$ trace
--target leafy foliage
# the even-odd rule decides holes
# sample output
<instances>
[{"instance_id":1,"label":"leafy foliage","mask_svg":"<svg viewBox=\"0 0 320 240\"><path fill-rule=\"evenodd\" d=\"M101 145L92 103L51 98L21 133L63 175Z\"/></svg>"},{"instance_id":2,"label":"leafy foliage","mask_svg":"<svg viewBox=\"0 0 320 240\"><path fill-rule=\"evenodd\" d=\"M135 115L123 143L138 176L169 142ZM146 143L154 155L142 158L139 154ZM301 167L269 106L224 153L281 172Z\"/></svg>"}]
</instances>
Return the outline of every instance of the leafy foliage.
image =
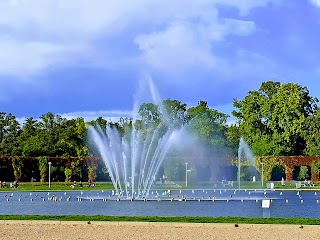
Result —
<instances>
[{"instance_id":1,"label":"leafy foliage","mask_svg":"<svg viewBox=\"0 0 320 240\"><path fill-rule=\"evenodd\" d=\"M320 161L316 161L312 162L312 163L311 167L314 172L319 175L320 173Z\"/></svg>"},{"instance_id":2,"label":"leafy foliage","mask_svg":"<svg viewBox=\"0 0 320 240\"><path fill-rule=\"evenodd\" d=\"M65 174L65 182L71 182L72 176L72 169L68 168L65 168L64 172Z\"/></svg>"},{"instance_id":3,"label":"leafy foliage","mask_svg":"<svg viewBox=\"0 0 320 240\"><path fill-rule=\"evenodd\" d=\"M18 137L20 133L20 125L16 119L16 117L11 114L12 113L7 114L3 112L0 112L0 153L2 153L2 155L11 156L16 156L21 155L19 149L19 144Z\"/></svg>"},{"instance_id":4,"label":"leafy foliage","mask_svg":"<svg viewBox=\"0 0 320 240\"><path fill-rule=\"evenodd\" d=\"M71 176L72 180L81 180L82 178L82 172L81 165L79 160L78 160L71 162Z\"/></svg>"},{"instance_id":5,"label":"leafy foliage","mask_svg":"<svg viewBox=\"0 0 320 240\"><path fill-rule=\"evenodd\" d=\"M309 177L308 170L307 166L301 166L300 169L298 177L298 180L302 180L310 178Z\"/></svg>"},{"instance_id":6,"label":"leafy foliage","mask_svg":"<svg viewBox=\"0 0 320 240\"><path fill-rule=\"evenodd\" d=\"M23 162L23 158L21 157L13 157L12 160L12 164L14 172L15 180L18 181L19 181L20 178L22 174L22 169L24 165Z\"/></svg>"},{"instance_id":7,"label":"leafy foliage","mask_svg":"<svg viewBox=\"0 0 320 240\"><path fill-rule=\"evenodd\" d=\"M308 116L304 125L304 130L302 135L304 138L306 142L306 147L304 151L305 156L306 155L312 156L319 155L320 153L320 110L318 107L315 113L315 114Z\"/></svg>"},{"instance_id":8,"label":"leafy foliage","mask_svg":"<svg viewBox=\"0 0 320 240\"><path fill-rule=\"evenodd\" d=\"M233 104L236 110L232 113L237 121L231 125L227 124L229 116L209 107L207 101L199 101L197 106L187 108L188 105L177 100L167 99L158 104L150 103L143 103L139 108L139 116L134 127L132 118L121 118L116 122L108 121L100 117L90 122L85 122L83 118L68 119L50 112L42 115L39 119L27 118L21 127L15 116L10 113L0 112L0 156L13 156L12 165L16 179L26 176L30 176L30 173L22 174L24 163L28 157L38 157L41 182L46 180L48 157L76 157L80 160L86 156L99 156L98 151L87 140L87 124L107 131L108 127L117 129L122 136L129 138L124 130L135 128L143 130L144 136L147 138L154 127L158 127L160 135L169 128L176 128L188 123L188 128L195 134L211 155L218 156L222 159L229 159L237 155L239 140L242 135L257 157L256 169L261 170L260 162L264 161L264 180L270 179L272 169L278 166L284 167L288 177L293 171L293 166L285 164L279 160L278 156L320 156L320 110L317 106L318 99L311 97L307 88L293 83L280 84L280 82L268 81L261 84L260 89L251 91L241 100L234 99ZM63 164L56 169L61 174L57 178L65 180L86 178L95 179L99 170L96 165L88 165L84 168L79 162L75 161L67 165ZM165 167L166 174L178 179L183 178L183 163L176 161L170 166ZM319 163L314 160L312 167L313 173L319 174ZM186 150L179 154L191 156ZM193 164L200 164L198 157ZM177 156L176 152L171 156Z\"/></svg>"},{"instance_id":9,"label":"leafy foliage","mask_svg":"<svg viewBox=\"0 0 320 240\"><path fill-rule=\"evenodd\" d=\"M230 146L227 135L227 126L226 122L227 122L228 115L209 108L207 102L203 101L199 101L197 106L187 109L187 116L191 130L197 135L199 136L201 140L215 152L220 154L224 154L226 149Z\"/></svg>"},{"instance_id":10,"label":"leafy foliage","mask_svg":"<svg viewBox=\"0 0 320 240\"><path fill-rule=\"evenodd\" d=\"M41 156L37 158L39 162L40 178L40 182L45 182L47 174L48 168L48 157L44 156Z\"/></svg>"},{"instance_id":11,"label":"leafy foliage","mask_svg":"<svg viewBox=\"0 0 320 240\"><path fill-rule=\"evenodd\" d=\"M310 96L308 89L297 84L292 83L282 84L270 81L262 84L259 90L250 91L248 95L241 101L234 99L234 106L239 111L233 111L233 115L238 119L239 131L245 138L249 145L251 145L255 154L261 156L269 156L302 155L306 146L306 139L304 138L306 119L315 113L317 99Z\"/></svg>"}]
</instances>

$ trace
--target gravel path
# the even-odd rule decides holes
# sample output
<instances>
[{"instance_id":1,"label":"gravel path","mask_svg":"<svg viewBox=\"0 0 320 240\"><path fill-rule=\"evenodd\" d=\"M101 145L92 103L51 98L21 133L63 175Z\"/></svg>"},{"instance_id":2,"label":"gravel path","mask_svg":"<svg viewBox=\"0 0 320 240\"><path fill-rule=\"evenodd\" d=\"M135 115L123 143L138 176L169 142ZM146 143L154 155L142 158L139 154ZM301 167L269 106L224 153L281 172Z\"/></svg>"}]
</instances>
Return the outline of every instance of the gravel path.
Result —
<instances>
[{"instance_id":1,"label":"gravel path","mask_svg":"<svg viewBox=\"0 0 320 240\"><path fill-rule=\"evenodd\" d=\"M26 240L31 239L61 239L65 240L70 239L126 239L162 239L213 239L217 240L222 239L244 239L248 240L253 239L279 239L283 240L288 239L292 240L299 239L307 240L320 239L320 226L309 226L289 225L261 225L241 224L237 227L233 224L203 224L181 223L156 223L134 222L92 222L89 224L88 222L48 221L2 221L0 223L0 239L22 239Z\"/></svg>"}]
</instances>

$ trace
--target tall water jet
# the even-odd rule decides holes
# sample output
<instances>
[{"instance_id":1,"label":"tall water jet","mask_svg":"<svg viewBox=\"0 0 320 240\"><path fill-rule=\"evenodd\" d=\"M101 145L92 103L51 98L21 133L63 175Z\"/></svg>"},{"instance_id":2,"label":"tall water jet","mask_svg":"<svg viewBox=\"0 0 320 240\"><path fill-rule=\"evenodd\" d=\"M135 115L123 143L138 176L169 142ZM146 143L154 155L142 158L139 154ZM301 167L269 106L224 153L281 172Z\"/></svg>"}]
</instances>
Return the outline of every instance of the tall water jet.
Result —
<instances>
[{"instance_id":1,"label":"tall water jet","mask_svg":"<svg viewBox=\"0 0 320 240\"><path fill-rule=\"evenodd\" d=\"M124 125L121 132L114 126L106 126L106 130L96 126L88 126L89 135L99 153L107 168L117 196L121 197L134 198L147 197L156 177L158 171L180 129L169 122L163 108L159 106L163 113L164 119L160 119L160 124L148 124L144 125L138 118L138 101L135 100L133 111L133 118L128 123ZM154 100L158 99L158 95L152 82L149 79L149 88ZM159 102L154 103L159 105Z\"/></svg>"},{"instance_id":2,"label":"tall water jet","mask_svg":"<svg viewBox=\"0 0 320 240\"><path fill-rule=\"evenodd\" d=\"M254 156L250 148L243 138L244 137L241 137L239 142L238 157L238 174L237 178L238 182L238 187L239 191L241 187L240 183L241 171L241 160L244 156L244 160L252 164L254 163Z\"/></svg>"}]
</instances>

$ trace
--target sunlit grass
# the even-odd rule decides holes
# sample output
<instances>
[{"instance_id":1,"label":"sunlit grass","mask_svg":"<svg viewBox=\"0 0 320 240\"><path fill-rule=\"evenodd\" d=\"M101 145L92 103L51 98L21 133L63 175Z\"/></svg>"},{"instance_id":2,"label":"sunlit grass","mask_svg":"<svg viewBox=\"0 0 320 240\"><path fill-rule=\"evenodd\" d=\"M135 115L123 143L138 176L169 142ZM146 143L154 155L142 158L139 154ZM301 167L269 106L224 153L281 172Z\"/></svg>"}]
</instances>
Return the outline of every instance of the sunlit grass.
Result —
<instances>
[{"instance_id":1,"label":"sunlit grass","mask_svg":"<svg viewBox=\"0 0 320 240\"><path fill-rule=\"evenodd\" d=\"M43 183L37 182L20 182L18 188L10 188L8 182L5 187L1 188L0 191L51 191L88 190L110 190L114 189L112 182L96 182L94 187L89 188L87 183L83 183L83 187L79 187L79 181L76 186L73 186L73 182L51 182L50 187L48 182ZM223 184L220 182L202 181L204 182L191 183L193 182L188 183L188 187L185 186L185 181L178 181L173 185L164 185L166 184L152 186L152 189L165 189L163 190L172 189L238 189L238 185L236 181L232 184ZM267 182L262 187L261 182L253 182L245 181L241 183L241 189L267 189ZM296 190L295 181L287 182L283 187L280 182L274 181L274 189L281 189ZM314 187L303 187L302 185L300 189L307 190L319 190L320 188L319 182L316 182Z\"/></svg>"},{"instance_id":2,"label":"sunlit grass","mask_svg":"<svg viewBox=\"0 0 320 240\"><path fill-rule=\"evenodd\" d=\"M0 191L53 191L61 191L78 190L76 191L83 190L109 190L113 189L113 186L111 182L101 182L95 183L95 187L88 187L88 184L84 183L82 187L81 188L78 182L76 186L73 186L73 183L69 182L56 182L50 183L50 187L49 189L49 184L48 182L44 183L36 182L20 182L18 188L10 188L9 184L8 182L6 187L0 189Z\"/></svg>"},{"instance_id":3,"label":"sunlit grass","mask_svg":"<svg viewBox=\"0 0 320 240\"><path fill-rule=\"evenodd\" d=\"M67 216L57 216L35 215L0 215L0 220L44 220L67 221L89 221L87 222L96 221L120 221L143 222L175 222L198 223L221 223L244 224L285 224L308 225L320 225L320 218L257 218L235 217L170 217L148 216L102 216L98 215L94 216L73 215Z\"/></svg>"}]
</instances>

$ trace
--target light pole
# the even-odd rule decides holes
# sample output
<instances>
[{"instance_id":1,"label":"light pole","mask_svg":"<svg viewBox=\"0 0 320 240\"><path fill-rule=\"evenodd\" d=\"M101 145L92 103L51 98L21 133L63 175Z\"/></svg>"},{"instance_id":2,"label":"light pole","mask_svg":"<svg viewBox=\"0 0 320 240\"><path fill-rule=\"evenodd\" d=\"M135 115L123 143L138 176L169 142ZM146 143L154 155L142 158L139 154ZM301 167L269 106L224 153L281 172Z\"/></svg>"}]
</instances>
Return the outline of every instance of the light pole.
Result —
<instances>
[{"instance_id":1,"label":"light pole","mask_svg":"<svg viewBox=\"0 0 320 240\"><path fill-rule=\"evenodd\" d=\"M264 164L265 163L261 162L261 169L262 167L261 172L261 180L262 188L264 184L263 183L263 179L264 167L263 169Z\"/></svg>"},{"instance_id":2,"label":"light pole","mask_svg":"<svg viewBox=\"0 0 320 240\"><path fill-rule=\"evenodd\" d=\"M49 189L51 186L51 162L48 162L49 168Z\"/></svg>"},{"instance_id":3,"label":"light pole","mask_svg":"<svg viewBox=\"0 0 320 240\"><path fill-rule=\"evenodd\" d=\"M192 171L190 170L192 169L188 169L188 163L185 163L186 167L186 188L188 185L188 172Z\"/></svg>"}]
</instances>

